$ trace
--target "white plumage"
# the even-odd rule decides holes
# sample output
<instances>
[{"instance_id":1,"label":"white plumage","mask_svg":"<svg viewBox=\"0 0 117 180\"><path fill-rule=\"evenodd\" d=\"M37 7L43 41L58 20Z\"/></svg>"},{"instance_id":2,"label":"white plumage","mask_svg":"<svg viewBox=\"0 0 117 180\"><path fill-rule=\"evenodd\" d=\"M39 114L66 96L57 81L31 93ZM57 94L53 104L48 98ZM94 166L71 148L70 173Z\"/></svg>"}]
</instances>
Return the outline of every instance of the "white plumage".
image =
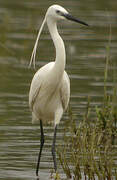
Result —
<instances>
[{"instance_id":1,"label":"white plumage","mask_svg":"<svg viewBox=\"0 0 117 180\"><path fill-rule=\"evenodd\" d=\"M32 111L32 121L33 123L41 119L44 123L49 123L49 122L53 123L53 121L55 125L58 124L61 118L63 113L67 108L69 102L70 92L70 83L69 78L66 72L64 70L61 74L57 75L59 74L54 69L55 63L53 62L47 64L37 71L33 78L30 89L29 98L29 104Z\"/></svg>"},{"instance_id":2,"label":"white plumage","mask_svg":"<svg viewBox=\"0 0 117 180\"><path fill-rule=\"evenodd\" d=\"M42 30L45 23L46 21L52 39L56 50L56 57L54 62L51 62L47 64L38 70L35 74L32 80L29 95L29 105L32 112L32 122L40 121L40 127L41 137L40 142L41 140L40 148L37 165L36 172L37 177L40 163L40 159L42 150L44 144L44 140L43 123L53 123L55 128L54 130L54 134L52 148L52 153L54 164L54 168L56 172L57 168L56 159L55 148L56 136L57 126L59 123L64 111L66 110L69 102L70 94L70 81L68 76L66 72L65 73L66 57L64 43L58 32L56 24L58 20L68 19L82 24L87 25L87 24L81 21L80 21L72 16L62 7L58 5L54 5L49 7L45 16L44 20L42 24L39 32L37 38L32 54L30 65L33 63L35 68L35 59L37 46L40 35Z\"/></svg>"},{"instance_id":3,"label":"white plumage","mask_svg":"<svg viewBox=\"0 0 117 180\"><path fill-rule=\"evenodd\" d=\"M34 122L41 119L43 123L54 122L55 127L57 123L59 123L63 113L66 109L67 108L70 96L70 81L68 76L64 69L65 69L66 58L65 49L63 41L58 32L57 29L56 23L58 19L64 19L64 17L57 14L56 11L62 11L63 13L67 13L67 11L63 8L57 5L54 5L49 8L46 14L45 19L47 23L48 27L56 49L56 57L55 62L52 62L47 64L38 70L34 76L32 81L30 90L29 95L29 104L31 108L32 112L32 122Z\"/></svg>"}]
</instances>

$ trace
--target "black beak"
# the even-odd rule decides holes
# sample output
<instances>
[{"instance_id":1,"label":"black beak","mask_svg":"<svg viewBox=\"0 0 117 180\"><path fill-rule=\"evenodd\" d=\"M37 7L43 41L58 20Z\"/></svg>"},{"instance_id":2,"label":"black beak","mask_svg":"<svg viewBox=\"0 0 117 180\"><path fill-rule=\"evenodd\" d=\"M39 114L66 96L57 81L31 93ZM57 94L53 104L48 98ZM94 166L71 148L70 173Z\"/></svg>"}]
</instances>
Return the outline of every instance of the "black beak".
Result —
<instances>
[{"instance_id":1,"label":"black beak","mask_svg":"<svg viewBox=\"0 0 117 180\"><path fill-rule=\"evenodd\" d=\"M69 14L62 14L62 16L63 16L67 19L81 24L88 26L88 24L82 21L81 21Z\"/></svg>"}]
</instances>

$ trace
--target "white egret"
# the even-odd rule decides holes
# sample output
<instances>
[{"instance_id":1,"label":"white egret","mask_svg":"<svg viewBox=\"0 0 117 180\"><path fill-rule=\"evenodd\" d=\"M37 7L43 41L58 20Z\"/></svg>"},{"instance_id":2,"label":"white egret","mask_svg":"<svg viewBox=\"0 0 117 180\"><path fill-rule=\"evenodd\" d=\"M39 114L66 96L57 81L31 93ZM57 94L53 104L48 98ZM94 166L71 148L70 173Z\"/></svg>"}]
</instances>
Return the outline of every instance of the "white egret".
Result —
<instances>
[{"instance_id":1,"label":"white egret","mask_svg":"<svg viewBox=\"0 0 117 180\"><path fill-rule=\"evenodd\" d=\"M32 122L39 121L40 121L41 136L40 145L40 150L39 152L37 165L36 172L37 177L39 168L41 154L44 143L44 139L43 124L44 123L52 122L54 125L54 134L52 148L52 153L54 164L55 173L57 169L56 158L55 148L56 136L57 126L59 123L64 111L65 111L68 105L70 96L70 81L68 76L66 72L65 73L66 55L65 50L64 43L58 32L56 24L58 20L65 20L63 19L74 21L85 25L87 26L89 25L77 19L72 16L62 7L58 5L53 5L48 8L45 17L39 32L37 38L32 54L32 55L30 62L30 66L33 61L34 67L35 65L35 58L38 41L42 30L45 23L46 21L52 39L56 50L56 57L54 62L51 62L47 64L38 70L35 74L32 80L29 95L29 105L31 109L32 113Z\"/></svg>"}]
</instances>

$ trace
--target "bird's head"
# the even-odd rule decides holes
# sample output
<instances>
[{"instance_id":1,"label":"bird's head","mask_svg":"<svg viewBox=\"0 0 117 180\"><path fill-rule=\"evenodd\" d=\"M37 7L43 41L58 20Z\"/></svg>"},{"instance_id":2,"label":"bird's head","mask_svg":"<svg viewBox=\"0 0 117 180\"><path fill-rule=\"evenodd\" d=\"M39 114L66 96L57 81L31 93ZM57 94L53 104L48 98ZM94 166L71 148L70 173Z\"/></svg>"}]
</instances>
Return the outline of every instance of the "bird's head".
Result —
<instances>
[{"instance_id":1,"label":"bird's head","mask_svg":"<svg viewBox=\"0 0 117 180\"><path fill-rule=\"evenodd\" d=\"M88 26L88 24L82 21L81 21L78 19L74 17L70 14L69 14L67 10L66 10L62 7L58 5L53 5L49 7L47 11L44 19L38 34L35 44L32 54L29 66L31 66L32 62L33 62L35 68L35 59L37 46L39 38L45 23L46 22L49 20L53 21L52 20L54 21L52 22L55 22L59 20L68 20L76 22L82 24L86 26Z\"/></svg>"},{"instance_id":2,"label":"bird's head","mask_svg":"<svg viewBox=\"0 0 117 180\"><path fill-rule=\"evenodd\" d=\"M58 5L53 5L48 8L45 18L46 16L46 21L49 17L50 18L56 21L59 20L68 20L76 22L84 25L88 26L88 24L82 21L81 21L74 17L70 14L69 14L67 10L66 10L62 7Z\"/></svg>"},{"instance_id":3,"label":"bird's head","mask_svg":"<svg viewBox=\"0 0 117 180\"><path fill-rule=\"evenodd\" d=\"M46 18L50 18L56 21L59 20L64 19L66 18L62 15L67 14L69 13L62 7L58 5L53 5L49 7L46 13Z\"/></svg>"}]
</instances>

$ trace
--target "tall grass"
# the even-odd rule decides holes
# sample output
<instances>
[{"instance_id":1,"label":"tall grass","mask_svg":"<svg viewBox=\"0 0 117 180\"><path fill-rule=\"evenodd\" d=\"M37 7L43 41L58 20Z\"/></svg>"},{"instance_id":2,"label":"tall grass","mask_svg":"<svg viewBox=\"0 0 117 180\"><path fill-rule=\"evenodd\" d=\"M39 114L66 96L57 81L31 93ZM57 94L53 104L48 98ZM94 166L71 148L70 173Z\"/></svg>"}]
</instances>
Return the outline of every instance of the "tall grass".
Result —
<instances>
[{"instance_id":1,"label":"tall grass","mask_svg":"<svg viewBox=\"0 0 117 180\"><path fill-rule=\"evenodd\" d=\"M112 89L113 93L109 96L107 89L107 85L108 71L110 55L110 47L111 37L110 35L108 45L106 48L106 61L104 73L104 95L103 102L101 107L95 107L95 116L94 118L90 116L91 107L90 104L90 98L88 98L86 111L84 114L82 122L76 123L71 110L69 110L69 119L66 123L64 133L64 144L59 147L58 152L59 160L67 179L71 178L75 180L81 180L79 179L90 180L110 180L117 179L117 102L117 89L113 85ZM93 118L93 120L90 119Z\"/></svg>"},{"instance_id":2,"label":"tall grass","mask_svg":"<svg viewBox=\"0 0 117 180\"><path fill-rule=\"evenodd\" d=\"M117 149L116 145L117 141L117 113L113 107L114 106L110 106L110 98L108 98L106 106L104 106L101 108L96 108L96 117L94 121L95 122L90 121L90 104L88 101L87 108L87 112L84 116L84 117L83 121L78 124L80 125L77 125L70 112L69 116L70 118L69 124L67 124L67 129L65 129L64 140L64 145L60 147L59 148L58 153L60 162L66 175L67 179L73 177L74 180L87 179L93 179L93 180L97 178L100 180L104 179L111 180L112 180L115 176L117 180L117 168L115 163L115 159L117 155ZM68 130L70 134L67 136Z\"/></svg>"}]
</instances>

